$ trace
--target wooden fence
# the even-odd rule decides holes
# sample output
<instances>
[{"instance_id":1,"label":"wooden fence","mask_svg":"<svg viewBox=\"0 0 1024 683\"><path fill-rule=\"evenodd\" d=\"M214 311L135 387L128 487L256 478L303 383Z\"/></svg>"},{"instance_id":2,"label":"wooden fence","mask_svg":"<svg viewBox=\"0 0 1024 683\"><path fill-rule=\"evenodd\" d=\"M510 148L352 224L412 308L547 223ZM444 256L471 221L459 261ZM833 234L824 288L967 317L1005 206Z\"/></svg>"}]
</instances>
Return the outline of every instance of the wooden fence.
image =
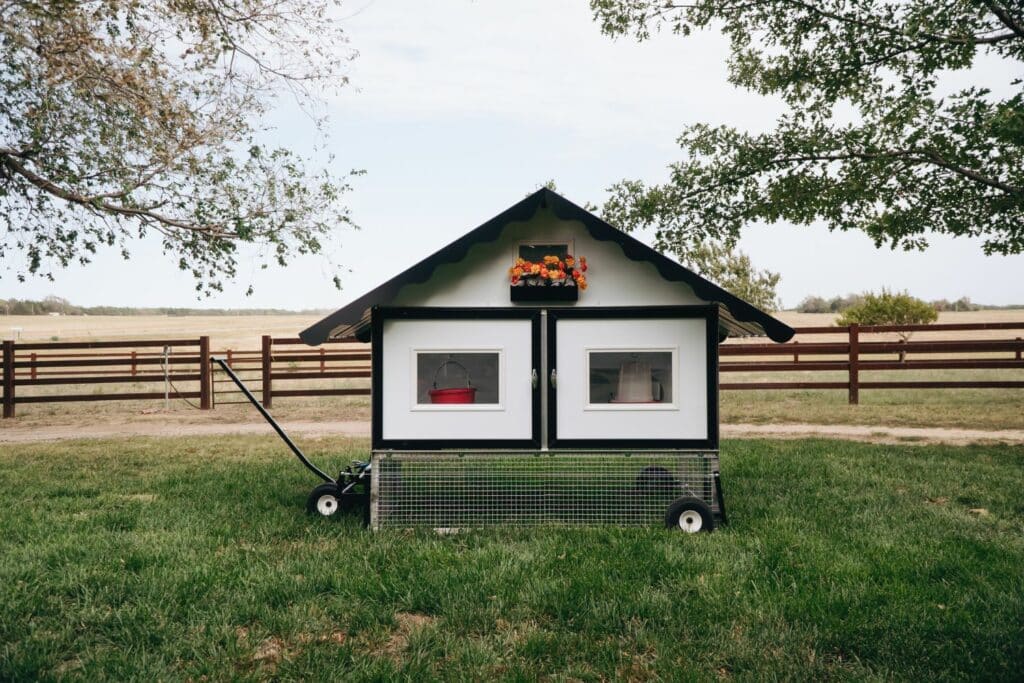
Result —
<instances>
[{"instance_id":1,"label":"wooden fence","mask_svg":"<svg viewBox=\"0 0 1024 683\"><path fill-rule=\"evenodd\" d=\"M891 389L1024 388L1024 379L862 380L862 371L960 370L1024 370L1024 323L1001 322L896 326L798 327L796 341L783 344L730 340L720 347L721 390L846 390L850 404L858 404L860 390ZM76 342L3 342L2 373L3 417L14 417L16 404L110 400L185 400L201 410L242 401L228 378L212 371L209 336L194 339ZM274 398L309 396L369 396L370 348L352 339L337 340L315 348L304 346L298 338L275 338L263 336L260 350L229 350L221 353L260 398L264 406L272 407ZM735 373L777 373L840 373L844 380L806 381L721 381ZM338 380L360 380L364 386L335 386ZM82 393L73 387L93 386L93 393ZM148 390L135 390L138 383L149 384ZM111 385L114 391L102 392L102 385ZM308 386L327 381L333 386ZM907 334L930 337L907 339ZM53 392L53 387L73 389Z\"/></svg>"},{"instance_id":2,"label":"wooden fence","mask_svg":"<svg viewBox=\"0 0 1024 683\"><path fill-rule=\"evenodd\" d=\"M304 345L299 338L274 338L269 335L263 335L260 350L245 351L229 350L221 354L230 366L260 398L264 407L271 408L275 397L318 396L369 396L369 386L356 387L322 387L280 388L282 383L292 384L297 381L350 379L370 379L370 347L353 339L332 340L319 347L312 348ZM218 374L213 380L215 404L229 404L245 402L231 380ZM228 401L216 397L228 395Z\"/></svg>"},{"instance_id":3,"label":"wooden fence","mask_svg":"<svg viewBox=\"0 0 1024 683\"><path fill-rule=\"evenodd\" d=\"M3 342L2 373L3 396L3 418L14 417L16 404L106 400L199 399L198 408L210 408L210 349L208 336L193 339L75 342L41 342L17 343L8 339ZM77 387L91 385L161 383L164 391L126 391L79 393L73 388L69 393L37 393L19 396L19 387ZM179 391L175 383L196 383L198 388L192 391Z\"/></svg>"}]
</instances>

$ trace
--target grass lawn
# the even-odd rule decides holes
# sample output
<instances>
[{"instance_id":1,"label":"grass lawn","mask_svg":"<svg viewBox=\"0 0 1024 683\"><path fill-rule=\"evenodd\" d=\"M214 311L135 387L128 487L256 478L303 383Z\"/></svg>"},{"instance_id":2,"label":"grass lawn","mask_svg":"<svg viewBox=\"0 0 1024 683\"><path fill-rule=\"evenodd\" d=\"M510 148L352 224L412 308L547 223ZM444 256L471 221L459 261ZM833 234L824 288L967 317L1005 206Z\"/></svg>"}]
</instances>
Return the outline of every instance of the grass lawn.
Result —
<instances>
[{"instance_id":1,"label":"grass lawn","mask_svg":"<svg viewBox=\"0 0 1024 683\"><path fill-rule=\"evenodd\" d=\"M1024 447L877 446L827 441L727 442L722 453L723 481L732 525L711 535L689 536L649 528L539 528L478 530L444 537L425 531L368 533L354 520L310 520L302 510L313 480L273 438L98 441L5 447L0 458L0 679L309 679L560 679L859 678L1020 680L1024 658ZM332 469L365 453L366 444L323 440L310 444L309 453Z\"/></svg>"}]
</instances>

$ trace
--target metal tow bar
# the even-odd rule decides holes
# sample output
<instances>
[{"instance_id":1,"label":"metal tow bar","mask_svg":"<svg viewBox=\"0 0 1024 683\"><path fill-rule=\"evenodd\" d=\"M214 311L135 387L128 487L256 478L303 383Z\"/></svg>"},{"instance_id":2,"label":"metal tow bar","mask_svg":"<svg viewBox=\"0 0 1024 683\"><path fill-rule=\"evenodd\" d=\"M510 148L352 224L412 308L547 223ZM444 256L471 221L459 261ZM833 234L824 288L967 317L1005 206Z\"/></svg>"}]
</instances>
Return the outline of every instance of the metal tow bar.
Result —
<instances>
[{"instance_id":1,"label":"metal tow bar","mask_svg":"<svg viewBox=\"0 0 1024 683\"><path fill-rule=\"evenodd\" d=\"M305 455L291 439L279 424L262 405L228 365L224 358L214 356L211 360L218 364L276 432L288 446L301 463L325 482L335 484L337 481L311 463Z\"/></svg>"}]
</instances>

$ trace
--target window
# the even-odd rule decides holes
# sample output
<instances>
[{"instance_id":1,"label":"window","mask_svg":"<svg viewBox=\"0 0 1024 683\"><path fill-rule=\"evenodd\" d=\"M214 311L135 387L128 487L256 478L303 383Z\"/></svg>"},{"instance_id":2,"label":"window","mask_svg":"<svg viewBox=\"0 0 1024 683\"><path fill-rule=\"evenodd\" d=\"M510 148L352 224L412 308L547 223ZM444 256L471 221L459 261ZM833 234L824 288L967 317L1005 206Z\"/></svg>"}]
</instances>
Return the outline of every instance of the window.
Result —
<instances>
[{"instance_id":1,"label":"window","mask_svg":"<svg viewBox=\"0 0 1024 683\"><path fill-rule=\"evenodd\" d=\"M526 260L534 263L542 261L544 256L557 256L562 259L571 254L572 245L571 241L563 241L565 242L543 243L532 244L530 243L520 243L517 256Z\"/></svg>"},{"instance_id":2,"label":"window","mask_svg":"<svg viewBox=\"0 0 1024 683\"><path fill-rule=\"evenodd\" d=\"M489 351L430 351L415 351L416 407L465 408L471 405L480 406L500 407L501 402L500 385L501 352L497 350Z\"/></svg>"},{"instance_id":3,"label":"window","mask_svg":"<svg viewBox=\"0 0 1024 683\"><path fill-rule=\"evenodd\" d=\"M589 395L588 402L591 406L621 406L651 407L673 405L674 389L673 383L675 352L672 348L655 350L588 350Z\"/></svg>"}]
</instances>

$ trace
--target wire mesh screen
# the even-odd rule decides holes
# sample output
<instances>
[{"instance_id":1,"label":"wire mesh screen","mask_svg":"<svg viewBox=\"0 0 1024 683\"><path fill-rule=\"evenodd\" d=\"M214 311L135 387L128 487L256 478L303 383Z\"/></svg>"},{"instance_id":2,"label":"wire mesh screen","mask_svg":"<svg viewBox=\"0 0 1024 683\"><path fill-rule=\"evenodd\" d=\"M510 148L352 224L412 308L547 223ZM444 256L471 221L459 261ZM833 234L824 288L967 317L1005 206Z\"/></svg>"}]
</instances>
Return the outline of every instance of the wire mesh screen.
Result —
<instances>
[{"instance_id":1,"label":"wire mesh screen","mask_svg":"<svg viewBox=\"0 0 1024 683\"><path fill-rule=\"evenodd\" d=\"M718 516L720 510L715 490L714 474L718 469L718 453L668 452L624 454L620 453L401 453L374 453L371 518L374 528L420 526L448 528L494 524L662 524L669 504L680 497L694 497L705 501Z\"/></svg>"}]
</instances>

